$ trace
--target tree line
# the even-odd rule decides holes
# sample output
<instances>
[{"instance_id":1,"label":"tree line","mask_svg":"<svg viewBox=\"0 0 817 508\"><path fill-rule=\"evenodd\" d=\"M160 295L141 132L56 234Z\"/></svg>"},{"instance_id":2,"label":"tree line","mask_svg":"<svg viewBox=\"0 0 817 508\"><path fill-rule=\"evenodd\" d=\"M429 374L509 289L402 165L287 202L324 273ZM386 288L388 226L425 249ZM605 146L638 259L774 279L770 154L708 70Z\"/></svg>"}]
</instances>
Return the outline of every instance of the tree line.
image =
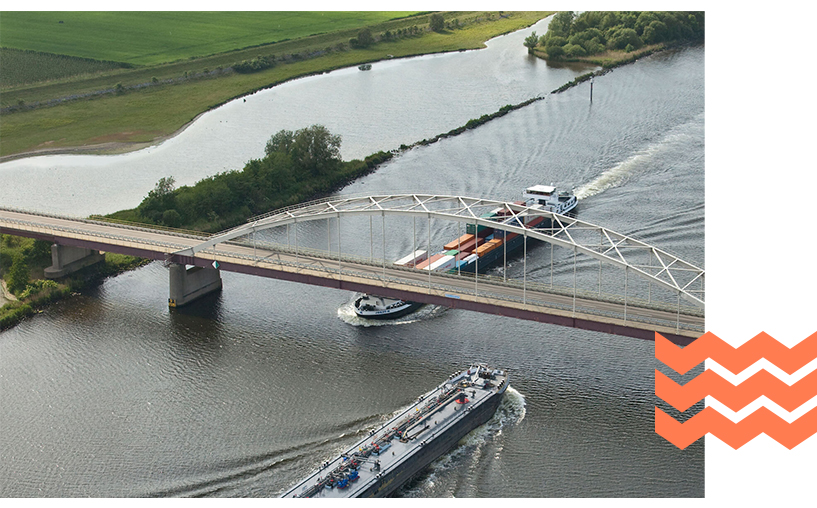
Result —
<instances>
[{"instance_id":1,"label":"tree line","mask_svg":"<svg viewBox=\"0 0 817 508\"><path fill-rule=\"evenodd\" d=\"M704 12L688 12L638 11L612 12L588 11L577 15L570 11L556 13L548 26L548 31L539 38L534 31L523 43L532 53L536 47L542 47L548 59L565 59L596 55L609 50L622 50L630 52L652 44L697 40L704 39Z\"/></svg>"},{"instance_id":2,"label":"tree line","mask_svg":"<svg viewBox=\"0 0 817 508\"><path fill-rule=\"evenodd\" d=\"M219 231L242 223L252 216L326 195L371 172L379 165L392 157L390 152L378 152L362 160L342 161L340 154L341 137L333 134L323 125L314 125L296 131L282 130L273 135L266 144L264 157L248 161L242 170L227 171L201 180L194 185L176 188L173 177L162 178L135 209L124 210L107 216L114 219L210 232Z\"/></svg>"}]
</instances>

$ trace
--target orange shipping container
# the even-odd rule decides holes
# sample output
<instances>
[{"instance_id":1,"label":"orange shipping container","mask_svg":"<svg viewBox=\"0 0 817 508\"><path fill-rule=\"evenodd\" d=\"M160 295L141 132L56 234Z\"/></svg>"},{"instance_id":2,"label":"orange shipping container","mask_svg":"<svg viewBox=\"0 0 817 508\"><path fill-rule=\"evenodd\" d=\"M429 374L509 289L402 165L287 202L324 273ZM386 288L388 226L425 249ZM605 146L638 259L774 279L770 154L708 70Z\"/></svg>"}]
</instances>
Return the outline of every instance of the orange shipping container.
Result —
<instances>
[{"instance_id":1,"label":"orange shipping container","mask_svg":"<svg viewBox=\"0 0 817 508\"><path fill-rule=\"evenodd\" d=\"M476 249L476 254L481 257L498 247L501 244L490 242L484 244Z\"/></svg>"},{"instance_id":2,"label":"orange shipping container","mask_svg":"<svg viewBox=\"0 0 817 508\"><path fill-rule=\"evenodd\" d=\"M474 239L474 234L466 234L453 241L448 243L444 245L444 250L455 250L453 249L462 250L461 246Z\"/></svg>"}]
</instances>

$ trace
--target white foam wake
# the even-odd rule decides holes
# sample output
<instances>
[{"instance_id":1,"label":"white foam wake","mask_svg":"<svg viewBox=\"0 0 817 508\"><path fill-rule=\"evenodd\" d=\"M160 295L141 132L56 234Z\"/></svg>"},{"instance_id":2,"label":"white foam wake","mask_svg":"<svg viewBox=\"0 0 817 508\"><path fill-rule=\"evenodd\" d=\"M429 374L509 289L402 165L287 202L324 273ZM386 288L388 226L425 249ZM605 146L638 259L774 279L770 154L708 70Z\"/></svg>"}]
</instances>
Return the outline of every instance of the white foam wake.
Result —
<instances>
[{"instance_id":1,"label":"white foam wake","mask_svg":"<svg viewBox=\"0 0 817 508\"><path fill-rule=\"evenodd\" d=\"M354 311L354 302L359 295L355 294L350 301L339 307L337 312L338 318L350 325L355 326L369 327L374 326L383 326L404 325L436 317L447 310L446 308L433 305L426 305L413 312L396 319L380 320L368 319L359 317Z\"/></svg>"},{"instance_id":2,"label":"white foam wake","mask_svg":"<svg viewBox=\"0 0 817 508\"><path fill-rule=\"evenodd\" d=\"M612 168L606 170L593 180L577 188L574 192L579 200L598 194L608 189L621 186L629 180L632 176L647 172L655 165L657 157L661 156L666 152L685 146L690 136L700 137L699 130L703 128L704 115L699 115L690 121L675 127L659 140L632 155Z\"/></svg>"},{"instance_id":3,"label":"white foam wake","mask_svg":"<svg viewBox=\"0 0 817 508\"><path fill-rule=\"evenodd\" d=\"M430 491L438 480L448 471L461 465L465 462L478 463L482 456L485 444L501 435L503 429L518 424L524 419L526 412L526 406L525 397L511 386L509 386L497 410L491 419L462 438L456 448L437 459L429 465L427 472L419 482L402 493L408 497L418 496ZM501 451L501 447L495 451L498 455Z\"/></svg>"}]
</instances>

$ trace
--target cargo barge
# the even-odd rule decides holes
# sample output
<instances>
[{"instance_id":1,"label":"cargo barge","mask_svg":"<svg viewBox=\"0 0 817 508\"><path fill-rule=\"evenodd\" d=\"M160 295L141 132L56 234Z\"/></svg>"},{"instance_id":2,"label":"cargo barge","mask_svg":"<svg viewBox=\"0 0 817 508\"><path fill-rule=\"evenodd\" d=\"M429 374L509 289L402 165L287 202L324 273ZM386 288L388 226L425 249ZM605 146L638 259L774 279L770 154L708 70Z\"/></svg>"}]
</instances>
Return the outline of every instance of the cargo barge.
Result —
<instances>
[{"instance_id":1,"label":"cargo barge","mask_svg":"<svg viewBox=\"0 0 817 508\"><path fill-rule=\"evenodd\" d=\"M522 247L524 242L524 236L517 233L507 233L503 230L482 225L466 224L466 234L444 245L442 250L430 256L423 250L418 250L395 262L394 265L426 270L453 273L467 273L484 272ZM573 212L577 205L577 199L574 194L564 191L558 192L555 186L537 185L525 189L522 200L514 204L560 214L567 214ZM356 300L354 305L356 314L360 317L372 319L394 319L405 315L423 306L414 302L364 295ZM482 218L511 223L517 220L511 216L510 210L499 208L482 216ZM551 220L542 216L525 218L525 228L551 228ZM510 216L503 221L503 216Z\"/></svg>"},{"instance_id":2,"label":"cargo barge","mask_svg":"<svg viewBox=\"0 0 817 508\"><path fill-rule=\"evenodd\" d=\"M434 460L455 446L466 434L489 420L495 412L509 384L508 373L479 364L454 374L436 388L419 397L415 403L356 443L333 460L325 462L309 476L282 494L281 497L324 498L387 497Z\"/></svg>"}]
</instances>

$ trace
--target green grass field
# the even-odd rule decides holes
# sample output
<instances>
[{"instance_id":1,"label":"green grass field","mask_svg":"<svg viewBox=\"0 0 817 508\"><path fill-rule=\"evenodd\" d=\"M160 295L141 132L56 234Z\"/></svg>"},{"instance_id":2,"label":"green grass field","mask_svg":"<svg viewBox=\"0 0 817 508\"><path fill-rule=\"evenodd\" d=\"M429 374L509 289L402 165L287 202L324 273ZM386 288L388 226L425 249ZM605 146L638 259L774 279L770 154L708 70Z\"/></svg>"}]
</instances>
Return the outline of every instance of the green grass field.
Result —
<instances>
[{"instance_id":1,"label":"green grass field","mask_svg":"<svg viewBox=\"0 0 817 508\"><path fill-rule=\"evenodd\" d=\"M0 75L0 88L18 85L42 82L69 77L97 74L119 68L122 66L114 62L109 62L24 50L5 48L0 48L0 59L3 71Z\"/></svg>"},{"instance_id":2,"label":"green grass field","mask_svg":"<svg viewBox=\"0 0 817 508\"><path fill-rule=\"evenodd\" d=\"M51 99L113 88L118 82L127 88L156 80L177 79L185 75L200 73L205 69L227 68L239 61L263 55L309 54L314 51L323 52L320 56L292 60L253 74L226 73L213 78L187 80L135 89L119 94L108 94L92 100L81 99L54 106L4 113L0 122L0 158L40 150L73 150L88 146L90 150L115 151L134 149L169 136L201 113L233 98L301 76L391 58L483 47L487 39L531 25L552 12L507 12L502 18L495 12L445 12L446 20L459 20L461 28L437 33L425 30L420 35L378 42L365 49L348 49L349 38L357 36L360 27L276 43L260 47L171 63L130 69L115 69L96 75L72 77L28 85L18 85L5 88L0 95L0 106L6 107L47 101ZM376 36L387 30L395 31L413 26L428 27L428 14L369 26Z\"/></svg>"},{"instance_id":3,"label":"green grass field","mask_svg":"<svg viewBox=\"0 0 817 508\"><path fill-rule=\"evenodd\" d=\"M137 65L152 65L199 56L205 56L263 44L380 23L395 18L410 16L413 12L135 12L28 12L6 11L0 17L0 45L7 48L23 49L92 59L131 63Z\"/></svg>"}]
</instances>

